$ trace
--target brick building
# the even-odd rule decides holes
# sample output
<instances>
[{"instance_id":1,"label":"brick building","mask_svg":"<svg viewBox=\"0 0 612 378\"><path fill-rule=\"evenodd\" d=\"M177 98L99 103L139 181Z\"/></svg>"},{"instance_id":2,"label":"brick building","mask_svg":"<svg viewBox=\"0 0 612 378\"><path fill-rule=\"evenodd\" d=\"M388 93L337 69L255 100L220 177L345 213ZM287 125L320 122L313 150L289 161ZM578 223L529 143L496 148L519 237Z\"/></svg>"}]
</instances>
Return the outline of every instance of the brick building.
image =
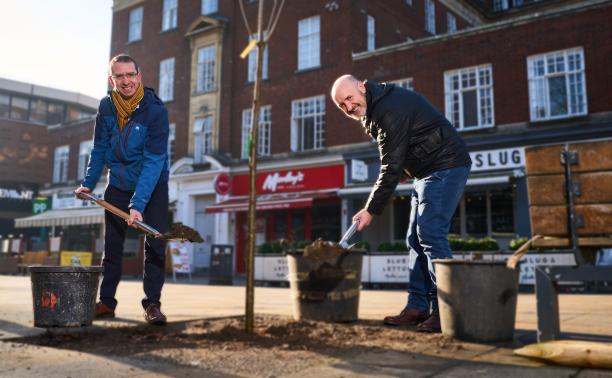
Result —
<instances>
[{"instance_id":1,"label":"brick building","mask_svg":"<svg viewBox=\"0 0 612 378\"><path fill-rule=\"evenodd\" d=\"M259 183L258 242L284 237L295 240L317 238L338 239L354 213L364 203L378 171L378 156L374 145L358 126L336 110L327 93L335 77L348 72L369 80L393 82L424 94L452 121L466 139L474 161L473 171L451 230L464 236L493 236L502 242L530 232L524 171L524 147L532 145L609 138L612 130L609 58L611 54L610 25L612 6L609 1L424 0L356 1L341 0L300 2L288 0L264 54L259 144ZM111 55L123 52L133 55L142 67L144 84L155 89L168 107L171 126L171 201L175 219L196 227L206 240L194 246L194 266L207 268L211 243L232 244L237 248L236 271L242 271L248 167L246 159L254 72L254 52L244 61L238 57L254 32L258 1L242 2L250 27L249 33L242 19L240 3L236 1L201 0L115 0L113 8ZM400 185L392 202L362 236L374 249L382 241L404 239L411 183ZM230 194L219 190L218 182L232 186ZM267 1L266 16L274 2Z\"/></svg>"},{"instance_id":2,"label":"brick building","mask_svg":"<svg viewBox=\"0 0 612 378\"><path fill-rule=\"evenodd\" d=\"M91 140L93 119L97 106L97 100L80 94L6 79L0 79L0 234L5 238L9 235L17 236L22 234L44 243L47 231L51 230L53 221L49 220L47 229L39 229L37 225L31 224L24 228L15 228L14 219L31 216L33 212L48 210L53 205L47 198L52 196L50 190L69 184L73 190L78 178L77 168L87 161L89 150L79 146L80 141ZM77 135L70 130L79 130ZM34 209L34 203L38 204Z\"/></svg>"}]
</instances>

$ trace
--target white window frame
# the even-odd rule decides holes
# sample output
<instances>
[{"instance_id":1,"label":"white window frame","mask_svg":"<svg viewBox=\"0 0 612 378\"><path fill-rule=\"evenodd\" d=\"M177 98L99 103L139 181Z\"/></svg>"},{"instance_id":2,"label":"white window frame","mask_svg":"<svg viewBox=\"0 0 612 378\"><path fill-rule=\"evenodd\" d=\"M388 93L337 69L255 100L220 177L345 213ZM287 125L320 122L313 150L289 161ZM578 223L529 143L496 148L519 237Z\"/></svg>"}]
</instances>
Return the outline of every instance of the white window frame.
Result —
<instances>
[{"instance_id":1,"label":"white window frame","mask_svg":"<svg viewBox=\"0 0 612 378\"><path fill-rule=\"evenodd\" d=\"M247 80L249 82L254 82L256 74L257 49L257 47L250 51L248 55ZM268 44L266 43L264 48L263 55L262 79L268 79ZM252 34L249 39L249 43L253 40L257 40L257 34Z\"/></svg>"},{"instance_id":2,"label":"white window frame","mask_svg":"<svg viewBox=\"0 0 612 378\"><path fill-rule=\"evenodd\" d=\"M447 12L447 33L455 33L457 30L457 23L455 15L450 12Z\"/></svg>"},{"instance_id":3,"label":"white window frame","mask_svg":"<svg viewBox=\"0 0 612 378\"><path fill-rule=\"evenodd\" d=\"M175 71L175 57L165 59L160 62L159 75L159 96L161 100L165 102L173 100L174 73Z\"/></svg>"},{"instance_id":4,"label":"white window frame","mask_svg":"<svg viewBox=\"0 0 612 378\"><path fill-rule=\"evenodd\" d=\"M367 15L367 51L371 51L375 50L376 47L375 42L376 37L375 30L375 19L372 15Z\"/></svg>"},{"instance_id":5,"label":"white window frame","mask_svg":"<svg viewBox=\"0 0 612 378\"><path fill-rule=\"evenodd\" d=\"M588 114L588 106L586 86L584 51L582 47L550 52L527 57L527 63L530 105L530 121L539 121L565 118ZM563 78L565 91L565 101L566 113L552 114L551 91L551 80Z\"/></svg>"},{"instance_id":6,"label":"white window frame","mask_svg":"<svg viewBox=\"0 0 612 378\"><path fill-rule=\"evenodd\" d=\"M271 128L272 124L271 113L271 105L267 105L260 108L259 119L258 133L257 150L258 156L268 156L272 153L270 147L271 141ZM252 108L242 110L242 132L241 159L249 159L248 146L251 132L252 120Z\"/></svg>"},{"instance_id":7,"label":"white window frame","mask_svg":"<svg viewBox=\"0 0 612 378\"><path fill-rule=\"evenodd\" d=\"M143 7L141 6L131 10L129 13L128 41L129 42L134 42L142 39L143 14Z\"/></svg>"},{"instance_id":8,"label":"white window frame","mask_svg":"<svg viewBox=\"0 0 612 378\"><path fill-rule=\"evenodd\" d=\"M201 5L201 14L204 15L212 14L218 12L218 0L202 0Z\"/></svg>"},{"instance_id":9,"label":"white window frame","mask_svg":"<svg viewBox=\"0 0 612 378\"><path fill-rule=\"evenodd\" d=\"M478 66L470 67L444 72L445 88L445 102L446 116L459 131L468 130L480 129L494 126L494 100L493 85L492 64L486 64ZM465 125L464 114L465 116L464 100L465 96L474 90L476 97L475 101L477 121L477 125Z\"/></svg>"},{"instance_id":10,"label":"white window frame","mask_svg":"<svg viewBox=\"0 0 612 378\"><path fill-rule=\"evenodd\" d=\"M433 0L425 0L425 30L428 32L432 34L436 34L435 9L435 4Z\"/></svg>"},{"instance_id":11,"label":"white window frame","mask_svg":"<svg viewBox=\"0 0 612 378\"><path fill-rule=\"evenodd\" d=\"M174 123L170 123L169 126L168 147L167 146L168 166L170 167L174 159L175 150L176 132L176 124Z\"/></svg>"},{"instance_id":12,"label":"white window frame","mask_svg":"<svg viewBox=\"0 0 612 378\"><path fill-rule=\"evenodd\" d=\"M165 31L178 27L177 26L178 0L163 0L162 26L160 30Z\"/></svg>"},{"instance_id":13,"label":"white window frame","mask_svg":"<svg viewBox=\"0 0 612 378\"><path fill-rule=\"evenodd\" d=\"M414 78L410 77L408 78L398 79L390 81L388 82L394 84L399 87L413 91L414 91L413 79Z\"/></svg>"},{"instance_id":14,"label":"white window frame","mask_svg":"<svg viewBox=\"0 0 612 378\"><path fill-rule=\"evenodd\" d=\"M194 163L200 163L204 162L204 156L212 153L213 147L213 115L208 115L196 118L194 122Z\"/></svg>"},{"instance_id":15,"label":"white window frame","mask_svg":"<svg viewBox=\"0 0 612 378\"><path fill-rule=\"evenodd\" d=\"M199 48L197 54L197 58L196 93L208 92L216 89L216 45L212 44Z\"/></svg>"},{"instance_id":16,"label":"white window frame","mask_svg":"<svg viewBox=\"0 0 612 378\"><path fill-rule=\"evenodd\" d=\"M55 148L54 155L53 183L62 183L68 181L69 155L69 145L63 145Z\"/></svg>"},{"instance_id":17,"label":"white window frame","mask_svg":"<svg viewBox=\"0 0 612 378\"><path fill-rule=\"evenodd\" d=\"M291 147L292 151L303 151L314 150L324 148L325 144L325 95L320 95L312 97L300 99L292 101L291 136ZM304 121L313 118L312 137L312 147L304 146Z\"/></svg>"},{"instance_id":18,"label":"white window frame","mask_svg":"<svg viewBox=\"0 0 612 378\"><path fill-rule=\"evenodd\" d=\"M298 22L298 70L302 70L319 67L320 65L320 34L321 30L320 25L320 16L317 15L309 18L303 19Z\"/></svg>"},{"instance_id":19,"label":"white window frame","mask_svg":"<svg viewBox=\"0 0 612 378\"><path fill-rule=\"evenodd\" d=\"M86 175L89 160L93 146L93 140L89 140L85 141L82 141L79 146L79 153L78 164L77 179L80 180L84 179Z\"/></svg>"}]
</instances>

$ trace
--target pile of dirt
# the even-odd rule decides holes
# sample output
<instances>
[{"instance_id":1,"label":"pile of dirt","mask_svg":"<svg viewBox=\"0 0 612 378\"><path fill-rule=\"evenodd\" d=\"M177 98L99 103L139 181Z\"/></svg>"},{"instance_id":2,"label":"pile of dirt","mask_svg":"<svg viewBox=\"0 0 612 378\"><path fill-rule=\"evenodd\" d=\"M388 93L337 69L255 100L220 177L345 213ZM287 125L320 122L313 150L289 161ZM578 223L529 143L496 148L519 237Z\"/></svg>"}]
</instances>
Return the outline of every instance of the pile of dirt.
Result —
<instances>
[{"instance_id":1,"label":"pile of dirt","mask_svg":"<svg viewBox=\"0 0 612 378\"><path fill-rule=\"evenodd\" d=\"M309 245L304 248L303 257L316 261L326 260L335 258L339 256L346 251L346 250L336 243L325 241L319 238Z\"/></svg>"},{"instance_id":2,"label":"pile of dirt","mask_svg":"<svg viewBox=\"0 0 612 378\"><path fill-rule=\"evenodd\" d=\"M363 352L394 351L451 356L463 348L461 343L440 334L418 334L414 329L384 327L380 322L368 321L341 324L310 321L295 321L289 317L271 316L257 316L254 332L248 335L244 330L244 322L242 317L192 321L180 323L171 323L164 327L139 326L111 328L98 326L85 329L65 329L49 332L41 336L15 339L11 342L72 350L99 355L129 357L144 360L161 360L181 366L190 366L217 372L262 376L291 374L322 363Z\"/></svg>"}]
</instances>

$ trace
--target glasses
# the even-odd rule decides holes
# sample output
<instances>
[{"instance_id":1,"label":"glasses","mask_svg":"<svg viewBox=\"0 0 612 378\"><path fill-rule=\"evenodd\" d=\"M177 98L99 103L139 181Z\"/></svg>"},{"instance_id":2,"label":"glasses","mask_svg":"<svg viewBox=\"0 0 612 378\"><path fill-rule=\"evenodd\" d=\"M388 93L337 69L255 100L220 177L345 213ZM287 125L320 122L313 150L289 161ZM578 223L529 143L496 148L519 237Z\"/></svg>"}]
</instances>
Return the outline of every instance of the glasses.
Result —
<instances>
[{"instance_id":1,"label":"glasses","mask_svg":"<svg viewBox=\"0 0 612 378\"><path fill-rule=\"evenodd\" d=\"M111 77L115 80L120 81L124 79L122 78L127 78L131 80L135 78L137 76L138 72L130 72L128 73L115 75L111 75Z\"/></svg>"}]
</instances>

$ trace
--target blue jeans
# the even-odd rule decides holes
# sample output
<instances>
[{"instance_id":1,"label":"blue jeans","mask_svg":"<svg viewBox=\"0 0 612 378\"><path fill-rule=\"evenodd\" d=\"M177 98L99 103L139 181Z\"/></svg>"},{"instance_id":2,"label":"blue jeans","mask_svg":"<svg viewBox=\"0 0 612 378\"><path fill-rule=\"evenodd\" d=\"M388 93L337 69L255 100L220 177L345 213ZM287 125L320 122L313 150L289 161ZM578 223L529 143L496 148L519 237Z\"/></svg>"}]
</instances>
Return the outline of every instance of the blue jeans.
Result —
<instances>
[{"instance_id":1,"label":"blue jeans","mask_svg":"<svg viewBox=\"0 0 612 378\"><path fill-rule=\"evenodd\" d=\"M104 268L102 282L100 288L100 301L111 308L115 309L117 305L115 294L122 275L122 261L127 229L127 224L123 219L105 210L105 235L104 254L102 264ZM145 297L141 302L145 310L151 302L160 305L161 292L165 279L165 254L166 244L165 240L156 239L146 234L144 249L144 269L143 282ZM160 182L156 187L143 214L143 221L162 233L167 232L168 224L168 182ZM133 193L120 190L108 184L103 197L106 201L124 211L129 212L128 206Z\"/></svg>"},{"instance_id":2,"label":"blue jeans","mask_svg":"<svg viewBox=\"0 0 612 378\"><path fill-rule=\"evenodd\" d=\"M461 197L471 168L466 166L437 171L426 177L414 180L414 189L411 204L410 219L406 238L406 242L409 249L409 288L408 307L423 312L438 309L435 273L431 259L453 258L447 237L453 215Z\"/></svg>"}]
</instances>

